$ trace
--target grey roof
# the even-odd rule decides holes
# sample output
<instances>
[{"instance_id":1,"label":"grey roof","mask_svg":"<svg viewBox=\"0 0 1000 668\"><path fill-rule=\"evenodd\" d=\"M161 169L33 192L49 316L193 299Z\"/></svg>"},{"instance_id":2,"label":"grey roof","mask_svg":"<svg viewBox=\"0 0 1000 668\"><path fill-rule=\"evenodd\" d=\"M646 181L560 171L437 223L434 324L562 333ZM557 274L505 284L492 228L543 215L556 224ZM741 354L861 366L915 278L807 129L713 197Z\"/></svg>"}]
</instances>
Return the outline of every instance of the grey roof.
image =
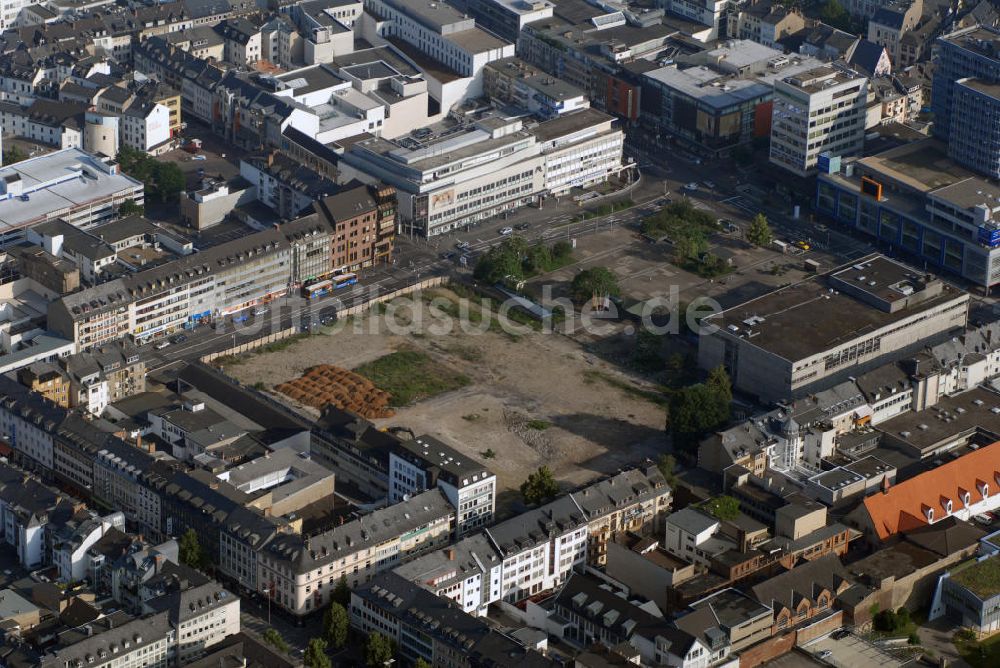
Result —
<instances>
[{"instance_id":1,"label":"grey roof","mask_svg":"<svg viewBox=\"0 0 1000 668\"><path fill-rule=\"evenodd\" d=\"M849 55L848 62L851 66L860 70L870 76L874 75L880 59L886 51L884 46L871 42L866 39L862 39L855 46Z\"/></svg>"},{"instance_id":2,"label":"grey roof","mask_svg":"<svg viewBox=\"0 0 1000 668\"><path fill-rule=\"evenodd\" d=\"M37 233L48 237L63 236L63 247L77 255L83 256L92 261L104 260L115 256L115 250L107 243L85 231L60 219L55 219L36 225L32 229Z\"/></svg>"},{"instance_id":3,"label":"grey roof","mask_svg":"<svg viewBox=\"0 0 1000 668\"><path fill-rule=\"evenodd\" d=\"M403 440L397 445L395 452L397 456L432 472L432 478L442 479L458 488L480 481L492 475L484 466L431 436L423 435L411 440Z\"/></svg>"},{"instance_id":4,"label":"grey roof","mask_svg":"<svg viewBox=\"0 0 1000 668\"><path fill-rule=\"evenodd\" d=\"M751 591L755 597L776 610L781 606L794 610L797 606L800 599L804 597L814 602L821 589L825 589L836 595L837 591L842 585L851 583L850 577L837 555L829 554L812 561L807 561L786 572L782 573L752 587Z\"/></svg>"},{"instance_id":5,"label":"grey roof","mask_svg":"<svg viewBox=\"0 0 1000 668\"><path fill-rule=\"evenodd\" d=\"M40 609L11 589L5 589L0 592L0 620L5 620L11 617L35 612Z\"/></svg>"},{"instance_id":6,"label":"grey roof","mask_svg":"<svg viewBox=\"0 0 1000 668\"><path fill-rule=\"evenodd\" d=\"M606 515L618 508L637 503L641 503L665 494L669 494L671 490L657 467L648 467L644 469L635 468L626 470L601 481L594 483L579 491L572 494L573 499L590 519Z\"/></svg>"},{"instance_id":7,"label":"grey roof","mask_svg":"<svg viewBox=\"0 0 1000 668\"><path fill-rule=\"evenodd\" d=\"M392 539L410 531L445 518L454 517L454 508L441 491L433 489L414 496L408 500L373 512L358 519L322 533L309 537L298 535L279 535L266 548L272 557L291 562L298 572L312 570L356 552Z\"/></svg>"},{"instance_id":8,"label":"grey roof","mask_svg":"<svg viewBox=\"0 0 1000 668\"><path fill-rule=\"evenodd\" d=\"M719 520L700 511L692 507L688 507L670 514L666 517L665 522L672 525L676 526L690 534L697 534L707 530L719 524Z\"/></svg>"},{"instance_id":9,"label":"grey roof","mask_svg":"<svg viewBox=\"0 0 1000 668\"><path fill-rule=\"evenodd\" d=\"M133 653L144 647L160 641L172 630L166 611L140 619L133 620L82 640L43 657L40 668L66 668L64 666L87 665L87 657L99 657L105 651L107 657L121 652L126 642L130 644L129 651Z\"/></svg>"},{"instance_id":10,"label":"grey roof","mask_svg":"<svg viewBox=\"0 0 1000 668\"><path fill-rule=\"evenodd\" d=\"M586 516L570 495L559 498L538 508L532 509L485 530L504 558L546 542L553 538L573 531L586 524Z\"/></svg>"},{"instance_id":11,"label":"grey roof","mask_svg":"<svg viewBox=\"0 0 1000 668\"><path fill-rule=\"evenodd\" d=\"M433 580L433 588L445 589L454 584L464 581L474 573L485 574L491 569L499 565L501 558L500 554L483 532L469 536L448 547L425 554L396 568L394 572L410 581L426 586Z\"/></svg>"},{"instance_id":12,"label":"grey roof","mask_svg":"<svg viewBox=\"0 0 1000 668\"><path fill-rule=\"evenodd\" d=\"M744 593L732 588L728 588L693 603L689 606L695 610L706 608L710 609L721 628L731 629L757 618L771 614L771 607ZM693 632L681 623L682 617L677 620L677 626Z\"/></svg>"}]
</instances>

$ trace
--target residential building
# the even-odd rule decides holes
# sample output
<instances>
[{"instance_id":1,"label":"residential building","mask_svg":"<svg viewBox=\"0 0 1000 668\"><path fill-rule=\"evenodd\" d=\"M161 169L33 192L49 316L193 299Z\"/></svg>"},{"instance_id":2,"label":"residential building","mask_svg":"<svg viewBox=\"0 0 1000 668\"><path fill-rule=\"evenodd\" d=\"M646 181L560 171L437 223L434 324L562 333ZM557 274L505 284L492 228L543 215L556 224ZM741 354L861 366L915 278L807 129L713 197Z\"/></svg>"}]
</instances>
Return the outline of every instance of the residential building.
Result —
<instances>
[{"instance_id":1,"label":"residential building","mask_svg":"<svg viewBox=\"0 0 1000 668\"><path fill-rule=\"evenodd\" d=\"M376 575L420 554L449 543L454 531L455 511L444 495L438 490L431 490L318 535L280 534L270 541L257 556L258 590L271 598L273 604L297 616L303 616L321 608L328 603L341 576L345 577L350 587L355 588L370 580Z\"/></svg>"},{"instance_id":2,"label":"residential building","mask_svg":"<svg viewBox=\"0 0 1000 668\"><path fill-rule=\"evenodd\" d=\"M351 272L390 261L396 231L397 213L396 189L385 184L367 185L353 182L347 184L336 193L316 201L312 207L316 216L330 227L329 255L332 271Z\"/></svg>"},{"instance_id":3,"label":"residential building","mask_svg":"<svg viewBox=\"0 0 1000 668\"><path fill-rule=\"evenodd\" d=\"M755 598L771 608L773 616L772 635L778 635L798 626L816 624L833 615L834 599L854 584L837 555L827 555L801 564L750 588L750 592Z\"/></svg>"},{"instance_id":4,"label":"residential building","mask_svg":"<svg viewBox=\"0 0 1000 668\"><path fill-rule=\"evenodd\" d=\"M455 534L459 537L492 523L496 493L496 476L483 466L435 438L428 436L420 436L414 439L401 441L390 454L389 461L390 488L388 497L389 503L397 503L411 496L436 486L442 491L455 508L456 514Z\"/></svg>"},{"instance_id":5,"label":"residential building","mask_svg":"<svg viewBox=\"0 0 1000 668\"><path fill-rule=\"evenodd\" d=\"M258 496L253 503L253 507L265 509L273 516L291 515L311 504L334 495L334 473L311 460L307 453L296 452L292 447L284 447L247 462L225 470L216 476L219 480L229 483L241 491Z\"/></svg>"},{"instance_id":6,"label":"residential building","mask_svg":"<svg viewBox=\"0 0 1000 668\"><path fill-rule=\"evenodd\" d=\"M161 103L137 98L123 111L120 117L121 144L152 155L158 155L172 148L173 127L170 108ZM179 103L173 113L176 118L179 113ZM175 102L179 102L178 98L174 97Z\"/></svg>"},{"instance_id":7,"label":"residential building","mask_svg":"<svg viewBox=\"0 0 1000 668\"><path fill-rule=\"evenodd\" d=\"M67 522L56 535L52 542L52 563L57 567L60 581L68 584L82 581L91 574L89 568L91 564L88 552L92 546L113 529L125 531L125 515L119 511L111 513L105 517L101 517L94 513L78 521Z\"/></svg>"},{"instance_id":8,"label":"residential building","mask_svg":"<svg viewBox=\"0 0 1000 668\"><path fill-rule=\"evenodd\" d=\"M585 562L587 553L587 522L585 516L570 496L565 496L538 508L533 509L486 529L486 534L501 555L503 563L500 598L510 603L515 603L541 592L556 588L568 578L574 567Z\"/></svg>"},{"instance_id":9,"label":"residential building","mask_svg":"<svg viewBox=\"0 0 1000 668\"><path fill-rule=\"evenodd\" d=\"M238 65L250 65L261 59L262 52L261 31L260 27L248 19L242 18L230 18L218 24L214 28L224 40L224 61Z\"/></svg>"},{"instance_id":10,"label":"residential building","mask_svg":"<svg viewBox=\"0 0 1000 668\"><path fill-rule=\"evenodd\" d=\"M701 640L712 651L711 664L732 652L738 652L771 636L773 613L767 605L733 588L727 588L691 604L690 609L676 618L674 623L680 629Z\"/></svg>"},{"instance_id":11,"label":"residential building","mask_svg":"<svg viewBox=\"0 0 1000 668\"><path fill-rule=\"evenodd\" d=\"M969 297L939 280L881 255L870 255L847 267L839 268L782 289L705 319L718 329L699 339L699 365L706 370L724 364L735 388L770 400L798 397L831 387L853 375L911 354L921 347L942 341L952 329L965 328ZM786 336L794 328L795 337Z\"/></svg>"},{"instance_id":12,"label":"residential building","mask_svg":"<svg viewBox=\"0 0 1000 668\"><path fill-rule=\"evenodd\" d=\"M823 67L779 80L775 83L770 155L771 162L800 176L805 176L815 171L820 153L826 152L832 155L847 156L859 153L863 147L866 124L866 113L869 90L868 79L849 71L843 71L830 67Z\"/></svg>"},{"instance_id":13,"label":"residential building","mask_svg":"<svg viewBox=\"0 0 1000 668\"><path fill-rule=\"evenodd\" d=\"M479 532L463 538L452 545L419 557L394 569L393 572L409 581L427 589L436 595L453 600L466 613L476 616L486 616L490 604L500 600L500 592L502 577L502 557L484 532Z\"/></svg>"},{"instance_id":14,"label":"residential building","mask_svg":"<svg viewBox=\"0 0 1000 668\"><path fill-rule=\"evenodd\" d=\"M767 0L759 0L735 9L728 14L727 36L732 39L750 40L772 48L780 48L779 42L789 36L806 30L806 19L798 8L788 8Z\"/></svg>"},{"instance_id":15,"label":"residential building","mask_svg":"<svg viewBox=\"0 0 1000 668\"><path fill-rule=\"evenodd\" d=\"M76 665L88 665L87 657L91 657L90 665L101 667L142 664L149 665L166 665L169 660L173 660L177 641L177 631L170 623L167 612L132 620L125 616L124 623L117 624L105 622L106 626L98 625L96 629L92 626L89 634L84 630L73 637L74 642L41 657L37 665L41 668L63 668Z\"/></svg>"},{"instance_id":16,"label":"residential building","mask_svg":"<svg viewBox=\"0 0 1000 668\"><path fill-rule=\"evenodd\" d=\"M301 164L273 150L263 156L254 156L240 161L240 176L256 187L257 200L272 209L283 219L296 218L311 207L313 203L338 191L336 184Z\"/></svg>"},{"instance_id":17,"label":"residential building","mask_svg":"<svg viewBox=\"0 0 1000 668\"><path fill-rule=\"evenodd\" d=\"M893 64L898 67L902 67L902 39L905 34L915 29L921 21L923 10L923 0L902 0L902 1L879 8L870 19L868 23L868 40L886 48Z\"/></svg>"},{"instance_id":18,"label":"residential building","mask_svg":"<svg viewBox=\"0 0 1000 668\"><path fill-rule=\"evenodd\" d=\"M0 474L2 482L0 489L0 540L10 547L21 566L32 571L52 563L51 547L53 536L63 525L84 508L81 502L44 485L37 479L8 465L3 465Z\"/></svg>"},{"instance_id":19,"label":"residential building","mask_svg":"<svg viewBox=\"0 0 1000 668\"><path fill-rule=\"evenodd\" d=\"M143 184L119 172L117 163L110 159L90 155L77 148L68 148L28 159L0 169L0 226L0 241L9 242L23 237L25 228L59 217L72 225L84 228L106 222L114 218L120 205L125 202L143 203Z\"/></svg>"},{"instance_id":20,"label":"residential building","mask_svg":"<svg viewBox=\"0 0 1000 668\"><path fill-rule=\"evenodd\" d=\"M477 618L467 614L446 598L439 597L393 573L386 573L352 591L350 609L351 626L363 634L380 633L395 642L402 661L424 660L432 665L447 665L459 668L484 668L488 666L515 665L531 668L551 667L551 662L536 651L526 648L512 637L501 633Z\"/></svg>"},{"instance_id":21,"label":"residential building","mask_svg":"<svg viewBox=\"0 0 1000 668\"><path fill-rule=\"evenodd\" d=\"M677 628L661 616L650 611L649 605L630 599L593 575L573 574L555 597L551 607L552 613L567 623L561 634L564 640L581 648L588 648L597 643L610 649L626 643L638 650L643 665L666 665L691 668L709 666L710 649L697 637Z\"/></svg>"},{"instance_id":22,"label":"residential building","mask_svg":"<svg viewBox=\"0 0 1000 668\"><path fill-rule=\"evenodd\" d=\"M23 107L15 103L5 102L0 105L0 122L5 135L22 138L32 142L62 149L84 147L83 121L86 106L73 102L59 102L43 99L35 99L29 106Z\"/></svg>"},{"instance_id":23,"label":"residential building","mask_svg":"<svg viewBox=\"0 0 1000 668\"><path fill-rule=\"evenodd\" d=\"M49 362L37 362L18 370L17 375L19 382L29 388L32 392L40 395L49 401L65 408L70 408L70 384L69 379L60 369L57 365Z\"/></svg>"},{"instance_id":24,"label":"residential building","mask_svg":"<svg viewBox=\"0 0 1000 668\"><path fill-rule=\"evenodd\" d=\"M917 261L962 277L986 290L1000 281L1000 223L994 220L999 208L992 202L1000 193L992 182L977 176L948 158L946 147L936 141L927 140L909 143L844 165L842 169L833 164L821 170L818 180L816 206L819 212L877 239ZM927 165L927 169L915 169L914 165ZM984 146L989 136L980 136Z\"/></svg>"},{"instance_id":25,"label":"residential building","mask_svg":"<svg viewBox=\"0 0 1000 668\"><path fill-rule=\"evenodd\" d=\"M632 468L591 484L571 495L576 504L583 510L588 521L588 564L602 566L606 564L608 544L621 534L628 532L658 533L661 520L669 508L672 498L672 491L657 468L653 466L642 468Z\"/></svg>"},{"instance_id":26,"label":"residential building","mask_svg":"<svg viewBox=\"0 0 1000 668\"><path fill-rule=\"evenodd\" d=\"M671 514L665 519L666 533L664 545L668 553L686 562L708 566L711 556L736 546L732 542L714 537L721 525L717 519L699 510L689 507Z\"/></svg>"},{"instance_id":27,"label":"residential building","mask_svg":"<svg viewBox=\"0 0 1000 668\"><path fill-rule=\"evenodd\" d=\"M710 27L705 41L710 41L721 37L726 28L726 12L727 4L720 0L668 0L663 4L666 11L689 21Z\"/></svg>"}]
</instances>

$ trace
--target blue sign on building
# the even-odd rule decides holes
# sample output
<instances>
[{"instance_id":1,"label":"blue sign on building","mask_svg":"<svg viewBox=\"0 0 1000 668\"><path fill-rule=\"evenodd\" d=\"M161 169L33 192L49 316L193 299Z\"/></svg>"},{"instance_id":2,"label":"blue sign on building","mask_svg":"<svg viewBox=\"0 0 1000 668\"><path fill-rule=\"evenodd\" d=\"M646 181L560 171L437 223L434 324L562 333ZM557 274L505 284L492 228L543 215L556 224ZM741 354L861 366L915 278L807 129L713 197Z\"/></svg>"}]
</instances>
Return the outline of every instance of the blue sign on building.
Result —
<instances>
[{"instance_id":1,"label":"blue sign on building","mask_svg":"<svg viewBox=\"0 0 1000 668\"><path fill-rule=\"evenodd\" d=\"M982 226L978 228L978 242L990 248L997 248L1000 244L1000 227L990 227Z\"/></svg>"}]
</instances>

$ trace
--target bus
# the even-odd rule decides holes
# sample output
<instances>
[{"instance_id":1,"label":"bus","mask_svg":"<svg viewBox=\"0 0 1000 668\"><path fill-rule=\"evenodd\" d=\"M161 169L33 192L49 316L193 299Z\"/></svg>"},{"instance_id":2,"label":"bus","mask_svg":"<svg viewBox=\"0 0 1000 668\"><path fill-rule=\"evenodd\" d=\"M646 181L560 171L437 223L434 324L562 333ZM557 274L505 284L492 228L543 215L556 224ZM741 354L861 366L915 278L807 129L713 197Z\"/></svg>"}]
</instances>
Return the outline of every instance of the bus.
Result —
<instances>
[{"instance_id":1,"label":"bus","mask_svg":"<svg viewBox=\"0 0 1000 668\"><path fill-rule=\"evenodd\" d=\"M353 273L346 273L332 277L333 287L335 289L346 287L357 283L357 275Z\"/></svg>"},{"instance_id":2,"label":"bus","mask_svg":"<svg viewBox=\"0 0 1000 668\"><path fill-rule=\"evenodd\" d=\"M333 288L333 280L322 280L317 282L303 286L302 291L302 296L310 300L320 298L326 296Z\"/></svg>"}]
</instances>

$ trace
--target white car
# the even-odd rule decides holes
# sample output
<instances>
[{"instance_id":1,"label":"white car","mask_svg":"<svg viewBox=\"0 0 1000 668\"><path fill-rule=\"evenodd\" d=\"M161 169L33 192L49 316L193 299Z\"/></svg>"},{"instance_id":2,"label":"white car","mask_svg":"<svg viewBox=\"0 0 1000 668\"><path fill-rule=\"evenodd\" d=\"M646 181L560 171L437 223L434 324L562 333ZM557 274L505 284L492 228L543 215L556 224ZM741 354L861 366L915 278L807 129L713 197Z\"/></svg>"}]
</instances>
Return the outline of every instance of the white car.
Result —
<instances>
[{"instance_id":1,"label":"white car","mask_svg":"<svg viewBox=\"0 0 1000 668\"><path fill-rule=\"evenodd\" d=\"M171 345L169 341L162 341L156 344L155 344L154 348L157 350L161 350Z\"/></svg>"},{"instance_id":2,"label":"white car","mask_svg":"<svg viewBox=\"0 0 1000 668\"><path fill-rule=\"evenodd\" d=\"M697 183L695 182L691 182L684 185L683 188L688 191L697 191L699 187Z\"/></svg>"},{"instance_id":3,"label":"white car","mask_svg":"<svg viewBox=\"0 0 1000 668\"><path fill-rule=\"evenodd\" d=\"M513 232L513 228L511 227L505 227L500 230L499 234L502 236L507 236L512 234Z\"/></svg>"}]
</instances>

